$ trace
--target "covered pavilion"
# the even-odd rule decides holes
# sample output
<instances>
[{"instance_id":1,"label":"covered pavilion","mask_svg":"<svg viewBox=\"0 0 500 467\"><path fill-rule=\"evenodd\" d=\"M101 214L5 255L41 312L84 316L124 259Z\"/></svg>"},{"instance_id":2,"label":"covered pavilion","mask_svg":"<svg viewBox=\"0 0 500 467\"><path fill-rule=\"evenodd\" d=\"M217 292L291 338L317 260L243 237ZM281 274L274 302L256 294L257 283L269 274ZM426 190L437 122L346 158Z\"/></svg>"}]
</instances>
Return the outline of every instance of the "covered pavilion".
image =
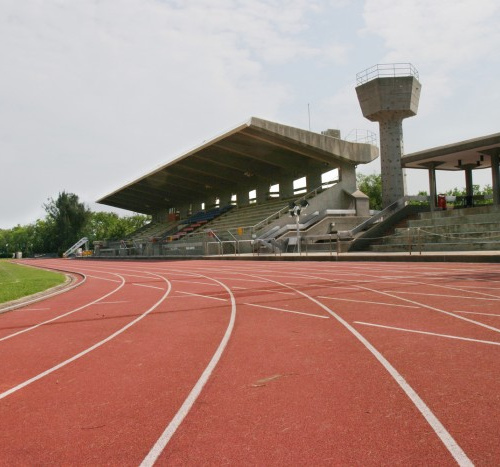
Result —
<instances>
[{"instance_id":1,"label":"covered pavilion","mask_svg":"<svg viewBox=\"0 0 500 467\"><path fill-rule=\"evenodd\" d=\"M500 149L500 132L491 135L480 137L405 155L402 159L402 168L423 169L428 170L429 178L429 190L432 210L436 209L437 196L436 177L436 170L453 171L463 171L465 176L466 194L466 202L468 206L472 206L473 194L473 170L490 169L492 174L493 204L500 205L500 175L499 171Z\"/></svg>"}]
</instances>

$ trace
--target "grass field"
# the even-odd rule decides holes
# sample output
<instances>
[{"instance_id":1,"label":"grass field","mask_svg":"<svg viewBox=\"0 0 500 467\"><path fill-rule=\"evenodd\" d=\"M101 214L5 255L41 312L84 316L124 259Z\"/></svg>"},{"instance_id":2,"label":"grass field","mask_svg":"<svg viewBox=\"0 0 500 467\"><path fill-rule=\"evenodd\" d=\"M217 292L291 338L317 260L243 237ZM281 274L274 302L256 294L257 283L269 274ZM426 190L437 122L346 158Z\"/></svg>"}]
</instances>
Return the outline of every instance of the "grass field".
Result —
<instances>
[{"instance_id":1,"label":"grass field","mask_svg":"<svg viewBox=\"0 0 500 467\"><path fill-rule=\"evenodd\" d=\"M2 303L13 300L42 291L62 283L65 281L65 276L59 273L41 270L29 267L14 264L4 260L0 260L0 303Z\"/></svg>"}]
</instances>

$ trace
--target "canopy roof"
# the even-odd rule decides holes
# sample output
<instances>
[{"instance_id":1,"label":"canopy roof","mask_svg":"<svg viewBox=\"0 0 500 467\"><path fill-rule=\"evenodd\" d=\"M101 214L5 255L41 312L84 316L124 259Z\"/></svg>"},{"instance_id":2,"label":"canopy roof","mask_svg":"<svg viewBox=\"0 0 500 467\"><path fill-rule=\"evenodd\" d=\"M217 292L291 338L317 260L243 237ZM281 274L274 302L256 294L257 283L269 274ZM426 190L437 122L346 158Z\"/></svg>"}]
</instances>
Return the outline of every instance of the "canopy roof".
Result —
<instances>
[{"instance_id":1,"label":"canopy roof","mask_svg":"<svg viewBox=\"0 0 500 467\"><path fill-rule=\"evenodd\" d=\"M301 177L312 171L326 172L342 163L358 164L367 163L378 157L378 148L369 144L353 143L329 136L295 128L252 117L249 121L199 146L174 160L103 197L97 201L99 203L147 214L167 208L188 204L198 199L230 190L234 193L243 185L255 180L255 184L270 183L277 183L287 177Z\"/></svg>"},{"instance_id":2,"label":"canopy roof","mask_svg":"<svg viewBox=\"0 0 500 467\"><path fill-rule=\"evenodd\" d=\"M491 160L489 156L492 154L498 154L500 150L500 133L490 135L481 137L434 148L406 155L402 159L402 166L405 168L414 168L427 169L433 166L439 170L462 170L465 168L474 168L481 169L491 167Z\"/></svg>"}]
</instances>

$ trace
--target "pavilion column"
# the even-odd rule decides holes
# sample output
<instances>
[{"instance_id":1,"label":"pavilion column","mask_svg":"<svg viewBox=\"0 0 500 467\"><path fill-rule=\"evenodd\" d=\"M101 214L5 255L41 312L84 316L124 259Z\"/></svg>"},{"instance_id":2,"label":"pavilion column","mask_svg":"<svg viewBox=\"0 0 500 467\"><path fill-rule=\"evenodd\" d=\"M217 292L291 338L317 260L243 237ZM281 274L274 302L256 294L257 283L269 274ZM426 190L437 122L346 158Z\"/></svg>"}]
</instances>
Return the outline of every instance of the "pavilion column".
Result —
<instances>
[{"instance_id":1,"label":"pavilion column","mask_svg":"<svg viewBox=\"0 0 500 467\"><path fill-rule=\"evenodd\" d=\"M433 165L428 169L429 181L430 203L430 210L435 212L437 205L436 206L437 197L436 174L436 170L434 165Z\"/></svg>"},{"instance_id":2,"label":"pavilion column","mask_svg":"<svg viewBox=\"0 0 500 467\"><path fill-rule=\"evenodd\" d=\"M472 173L473 167L471 166L466 166L464 169L465 174L466 192L466 206L468 207L472 207L473 205L473 178Z\"/></svg>"},{"instance_id":3,"label":"pavilion column","mask_svg":"<svg viewBox=\"0 0 500 467\"><path fill-rule=\"evenodd\" d=\"M436 172L436 168L442 164L442 162L436 161L426 163L421 165L427 167L429 180L430 208L431 211L435 211L437 207L437 193Z\"/></svg>"},{"instance_id":4,"label":"pavilion column","mask_svg":"<svg viewBox=\"0 0 500 467\"><path fill-rule=\"evenodd\" d=\"M491 156L492 183L493 191L493 203L496 205L500 205L500 178L499 163L500 157L498 152Z\"/></svg>"}]
</instances>

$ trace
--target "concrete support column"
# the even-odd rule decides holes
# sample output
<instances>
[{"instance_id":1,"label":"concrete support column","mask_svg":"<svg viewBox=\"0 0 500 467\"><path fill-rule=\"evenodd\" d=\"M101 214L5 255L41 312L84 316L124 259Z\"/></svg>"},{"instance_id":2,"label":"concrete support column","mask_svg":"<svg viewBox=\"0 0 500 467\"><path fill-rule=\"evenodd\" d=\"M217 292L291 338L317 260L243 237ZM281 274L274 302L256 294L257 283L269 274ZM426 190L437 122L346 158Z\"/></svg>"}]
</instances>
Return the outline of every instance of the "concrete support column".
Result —
<instances>
[{"instance_id":1,"label":"concrete support column","mask_svg":"<svg viewBox=\"0 0 500 467\"><path fill-rule=\"evenodd\" d=\"M403 140L402 119L397 117L381 120L379 124L380 128L381 176L382 174L383 200L383 206L386 207L405 196L405 186L403 173L401 165L401 159L403 152Z\"/></svg>"},{"instance_id":2,"label":"concrete support column","mask_svg":"<svg viewBox=\"0 0 500 467\"><path fill-rule=\"evenodd\" d=\"M293 180L289 179L283 179L279 181L280 189L280 197L281 199L285 199L292 198L294 195L293 184Z\"/></svg>"},{"instance_id":3,"label":"concrete support column","mask_svg":"<svg viewBox=\"0 0 500 467\"><path fill-rule=\"evenodd\" d=\"M307 192L310 192L321 186L322 182L322 174L320 173L315 173L307 175L306 181L307 185Z\"/></svg>"},{"instance_id":4,"label":"concrete support column","mask_svg":"<svg viewBox=\"0 0 500 467\"><path fill-rule=\"evenodd\" d=\"M231 194L225 193L219 197L220 205L220 207L223 207L229 205L231 202Z\"/></svg>"},{"instance_id":5,"label":"concrete support column","mask_svg":"<svg viewBox=\"0 0 500 467\"><path fill-rule=\"evenodd\" d=\"M249 192L248 187L237 193L237 205L240 207L248 206L249 204Z\"/></svg>"},{"instance_id":6,"label":"concrete support column","mask_svg":"<svg viewBox=\"0 0 500 467\"><path fill-rule=\"evenodd\" d=\"M434 166L433 166L428 169L429 175L429 183L430 203L430 207L431 211L435 211L437 206L436 202L437 200L437 196L436 175L436 170Z\"/></svg>"},{"instance_id":7,"label":"concrete support column","mask_svg":"<svg viewBox=\"0 0 500 467\"><path fill-rule=\"evenodd\" d=\"M259 204L267 202L269 190L269 185L267 184L260 184L257 188L257 201Z\"/></svg>"},{"instance_id":8,"label":"concrete support column","mask_svg":"<svg viewBox=\"0 0 500 467\"><path fill-rule=\"evenodd\" d=\"M498 153L491 156L491 163L492 177L493 199L493 203L496 205L500 205L500 172L499 168L500 162L500 157Z\"/></svg>"}]
</instances>

